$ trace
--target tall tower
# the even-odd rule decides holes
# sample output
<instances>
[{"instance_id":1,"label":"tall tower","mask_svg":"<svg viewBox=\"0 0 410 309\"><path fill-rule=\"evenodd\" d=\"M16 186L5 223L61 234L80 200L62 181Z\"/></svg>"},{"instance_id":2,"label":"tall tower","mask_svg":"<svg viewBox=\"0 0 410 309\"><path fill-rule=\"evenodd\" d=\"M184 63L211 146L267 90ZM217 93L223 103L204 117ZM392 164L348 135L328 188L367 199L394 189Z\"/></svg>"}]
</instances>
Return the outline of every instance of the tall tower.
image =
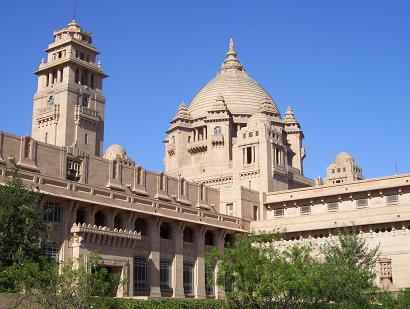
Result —
<instances>
[{"instance_id":1,"label":"tall tower","mask_svg":"<svg viewBox=\"0 0 410 309\"><path fill-rule=\"evenodd\" d=\"M92 43L92 34L84 31L77 22L74 20L62 29L53 33L54 40L45 51L47 52L47 62L43 58L38 70L34 73L38 76L38 87L33 100L32 137L39 141L59 146L75 146L92 155L102 156L104 128L104 116L105 98L102 93L102 81L107 76L102 72L101 62L96 63L96 57L99 53Z\"/></svg>"}]
</instances>

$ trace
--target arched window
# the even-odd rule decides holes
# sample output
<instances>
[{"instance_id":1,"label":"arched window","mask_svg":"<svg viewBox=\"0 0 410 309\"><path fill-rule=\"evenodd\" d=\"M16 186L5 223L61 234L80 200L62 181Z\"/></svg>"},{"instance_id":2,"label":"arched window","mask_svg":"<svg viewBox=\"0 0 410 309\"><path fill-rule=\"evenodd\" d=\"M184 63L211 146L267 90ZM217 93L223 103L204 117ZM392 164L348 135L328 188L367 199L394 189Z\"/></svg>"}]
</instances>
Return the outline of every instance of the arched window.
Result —
<instances>
[{"instance_id":1,"label":"arched window","mask_svg":"<svg viewBox=\"0 0 410 309\"><path fill-rule=\"evenodd\" d=\"M214 233L210 231L207 231L205 234L205 245L209 246L213 246L214 244Z\"/></svg>"},{"instance_id":2,"label":"arched window","mask_svg":"<svg viewBox=\"0 0 410 309\"><path fill-rule=\"evenodd\" d=\"M116 215L114 219L114 228L121 229L122 229L123 225L122 227L123 224L121 216L117 215Z\"/></svg>"},{"instance_id":3,"label":"arched window","mask_svg":"<svg viewBox=\"0 0 410 309\"><path fill-rule=\"evenodd\" d=\"M189 227L185 227L184 231L183 232L183 241L186 242L193 243L194 241L194 234L193 230Z\"/></svg>"},{"instance_id":4,"label":"arched window","mask_svg":"<svg viewBox=\"0 0 410 309\"><path fill-rule=\"evenodd\" d=\"M135 221L134 226L134 230L140 233L141 233L142 236L146 236L147 234L147 227L146 222L145 220L141 218L137 218Z\"/></svg>"},{"instance_id":5,"label":"arched window","mask_svg":"<svg viewBox=\"0 0 410 309\"><path fill-rule=\"evenodd\" d=\"M167 239L171 239L171 228L169 224L167 223L162 223L160 229L160 238Z\"/></svg>"},{"instance_id":6,"label":"arched window","mask_svg":"<svg viewBox=\"0 0 410 309\"><path fill-rule=\"evenodd\" d=\"M221 135L222 134L222 130L220 126L218 126L214 128L214 135Z\"/></svg>"},{"instance_id":7,"label":"arched window","mask_svg":"<svg viewBox=\"0 0 410 309\"><path fill-rule=\"evenodd\" d=\"M106 225L106 218L105 214L101 211L97 211L95 214L94 220L95 224L97 227L102 226L102 227Z\"/></svg>"}]
</instances>

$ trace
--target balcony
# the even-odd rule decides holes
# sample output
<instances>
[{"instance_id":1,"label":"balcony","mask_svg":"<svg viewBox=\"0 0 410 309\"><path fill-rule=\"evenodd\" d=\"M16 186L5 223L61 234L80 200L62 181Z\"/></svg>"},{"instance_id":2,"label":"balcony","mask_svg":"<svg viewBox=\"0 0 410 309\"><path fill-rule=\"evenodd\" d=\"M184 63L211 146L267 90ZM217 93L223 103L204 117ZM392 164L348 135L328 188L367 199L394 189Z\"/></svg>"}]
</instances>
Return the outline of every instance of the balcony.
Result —
<instances>
[{"instance_id":1,"label":"balcony","mask_svg":"<svg viewBox=\"0 0 410 309\"><path fill-rule=\"evenodd\" d=\"M175 143L169 143L171 144L166 144L166 149L169 156L171 156L175 154L175 148L176 150Z\"/></svg>"},{"instance_id":2,"label":"balcony","mask_svg":"<svg viewBox=\"0 0 410 309\"><path fill-rule=\"evenodd\" d=\"M80 105L76 105L75 108L75 119L76 121L81 119L95 122L99 122L99 115L98 111L94 110L91 109Z\"/></svg>"},{"instance_id":3,"label":"balcony","mask_svg":"<svg viewBox=\"0 0 410 309\"><path fill-rule=\"evenodd\" d=\"M103 227L89 224L74 223L72 227L71 226L72 242L79 244L85 243L100 244L106 244L117 245L123 247L132 247L136 246L135 241L141 241L142 239L141 234L135 231L119 229L111 229L107 227Z\"/></svg>"},{"instance_id":4,"label":"balcony","mask_svg":"<svg viewBox=\"0 0 410 309\"><path fill-rule=\"evenodd\" d=\"M59 109L60 109L58 104L52 104L54 105L49 105L45 107L39 108L37 111L37 123L39 126L50 121L54 121L56 123L58 120L60 114Z\"/></svg>"},{"instance_id":5,"label":"balcony","mask_svg":"<svg viewBox=\"0 0 410 309\"><path fill-rule=\"evenodd\" d=\"M201 141L197 141L189 143L188 142L187 148L188 152L192 154L194 154L203 153L207 151L207 141L205 140L199 140Z\"/></svg>"},{"instance_id":6,"label":"balcony","mask_svg":"<svg viewBox=\"0 0 410 309\"><path fill-rule=\"evenodd\" d=\"M211 138L211 142L213 147L222 146L224 145L224 138L222 134L217 134L219 135L213 135Z\"/></svg>"}]
</instances>

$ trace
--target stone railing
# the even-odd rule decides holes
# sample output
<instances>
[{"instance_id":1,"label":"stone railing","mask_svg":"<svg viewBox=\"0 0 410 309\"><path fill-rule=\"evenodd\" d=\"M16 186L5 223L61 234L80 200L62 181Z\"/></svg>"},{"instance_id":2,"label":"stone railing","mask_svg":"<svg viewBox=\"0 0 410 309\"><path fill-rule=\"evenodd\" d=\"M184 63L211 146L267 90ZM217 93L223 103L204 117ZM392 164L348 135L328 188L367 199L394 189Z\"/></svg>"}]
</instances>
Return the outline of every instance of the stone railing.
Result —
<instances>
[{"instance_id":1,"label":"stone railing","mask_svg":"<svg viewBox=\"0 0 410 309\"><path fill-rule=\"evenodd\" d=\"M98 118L99 114L98 111L94 110L91 109L80 105L76 105L76 106L75 110L76 114L82 114L96 118Z\"/></svg>"},{"instance_id":2,"label":"stone railing","mask_svg":"<svg viewBox=\"0 0 410 309\"><path fill-rule=\"evenodd\" d=\"M71 233L87 233L108 236L126 238L130 239L141 240L141 234L140 232L123 229L111 229L105 226L103 226L105 227L88 224L74 223L71 229Z\"/></svg>"}]
</instances>

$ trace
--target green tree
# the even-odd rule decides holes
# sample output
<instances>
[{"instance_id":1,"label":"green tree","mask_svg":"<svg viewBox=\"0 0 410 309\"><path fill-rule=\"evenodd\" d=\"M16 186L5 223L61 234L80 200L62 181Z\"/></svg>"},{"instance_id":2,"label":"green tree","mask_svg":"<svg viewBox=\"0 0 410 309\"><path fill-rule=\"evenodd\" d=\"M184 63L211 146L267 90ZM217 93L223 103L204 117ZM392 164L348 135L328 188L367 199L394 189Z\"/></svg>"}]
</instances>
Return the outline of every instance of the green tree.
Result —
<instances>
[{"instance_id":1,"label":"green tree","mask_svg":"<svg viewBox=\"0 0 410 309\"><path fill-rule=\"evenodd\" d=\"M342 232L339 236L339 241L320 246L310 244L287 246L280 246L275 242L279 235L238 235L235 244L227 246L222 253L216 249L207 256L207 263L211 265L218 262L217 284L225 286L227 302L231 308L284 308L327 307L335 305L347 308L363 308L376 301L375 296L376 288L374 284L374 270L378 249L369 250L364 241L354 234Z\"/></svg>"},{"instance_id":2,"label":"green tree","mask_svg":"<svg viewBox=\"0 0 410 309\"><path fill-rule=\"evenodd\" d=\"M10 160L11 168L7 170L8 178L5 185L0 185L0 272L13 265L21 265L27 261L37 261L41 255L41 242L46 240L51 227L44 217L44 210L40 207L41 195L38 189L24 186L23 182L19 174L18 167L14 160ZM0 291L13 289L13 287L7 284L8 280L2 280L3 285L0 285Z\"/></svg>"},{"instance_id":3,"label":"green tree","mask_svg":"<svg viewBox=\"0 0 410 309\"><path fill-rule=\"evenodd\" d=\"M10 267L6 270L10 273L10 278L14 278L14 284L20 292L14 304L14 308L33 308L56 309L78 309L101 308L109 308L114 302L111 293L112 285L117 286L125 282L120 282L119 275L109 274L106 268L101 266L101 258L98 253L93 253L84 261L70 261L66 262L61 265L54 261L43 258L37 261L31 261L27 262L21 267Z\"/></svg>"}]
</instances>

